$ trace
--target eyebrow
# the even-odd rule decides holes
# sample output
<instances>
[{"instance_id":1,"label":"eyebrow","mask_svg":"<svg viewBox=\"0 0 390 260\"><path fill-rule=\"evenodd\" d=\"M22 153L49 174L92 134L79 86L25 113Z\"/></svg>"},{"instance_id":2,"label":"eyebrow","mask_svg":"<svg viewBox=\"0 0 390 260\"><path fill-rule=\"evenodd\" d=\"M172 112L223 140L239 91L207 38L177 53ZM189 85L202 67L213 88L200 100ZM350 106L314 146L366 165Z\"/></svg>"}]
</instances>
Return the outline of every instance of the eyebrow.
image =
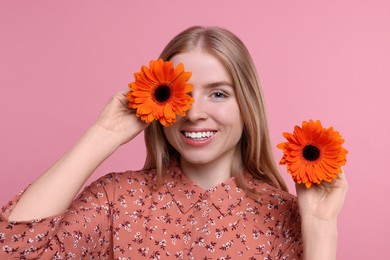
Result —
<instances>
[{"instance_id":1,"label":"eyebrow","mask_svg":"<svg viewBox=\"0 0 390 260\"><path fill-rule=\"evenodd\" d=\"M204 87L207 88L213 88L223 86L227 86L231 88L233 88L233 85L230 83L226 81L217 81L219 82L214 82L205 84Z\"/></svg>"}]
</instances>

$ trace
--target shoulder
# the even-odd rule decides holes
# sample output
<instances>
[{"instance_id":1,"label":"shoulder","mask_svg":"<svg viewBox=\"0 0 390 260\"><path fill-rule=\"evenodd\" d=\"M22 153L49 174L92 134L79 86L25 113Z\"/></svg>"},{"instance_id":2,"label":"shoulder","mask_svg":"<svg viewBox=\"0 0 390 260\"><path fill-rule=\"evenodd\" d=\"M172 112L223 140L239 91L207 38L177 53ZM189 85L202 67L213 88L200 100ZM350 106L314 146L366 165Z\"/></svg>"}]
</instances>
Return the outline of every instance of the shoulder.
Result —
<instances>
[{"instance_id":1,"label":"shoulder","mask_svg":"<svg viewBox=\"0 0 390 260\"><path fill-rule=\"evenodd\" d=\"M156 169L148 170L144 170L142 169L134 171L133 170L122 172L113 172L106 175L102 177L95 181L95 185L110 186L115 186L120 188L124 188L129 186L136 187L152 188L155 184L156 180Z\"/></svg>"},{"instance_id":2,"label":"shoulder","mask_svg":"<svg viewBox=\"0 0 390 260\"><path fill-rule=\"evenodd\" d=\"M80 195L83 195L83 193L90 193L94 194L98 197L103 197L105 196L111 199L118 196L125 195L133 195L152 191L155 187L156 183L156 170L135 170L137 171L129 170L131 171L119 172L112 172L105 175L92 182Z\"/></svg>"},{"instance_id":3,"label":"shoulder","mask_svg":"<svg viewBox=\"0 0 390 260\"><path fill-rule=\"evenodd\" d=\"M250 187L255 191L254 200L257 204L264 205L270 210L277 210L281 212L281 214L290 213L288 214L296 215L298 214L297 197L291 193L287 192L263 182L263 181L255 179L250 179L249 182Z\"/></svg>"}]
</instances>

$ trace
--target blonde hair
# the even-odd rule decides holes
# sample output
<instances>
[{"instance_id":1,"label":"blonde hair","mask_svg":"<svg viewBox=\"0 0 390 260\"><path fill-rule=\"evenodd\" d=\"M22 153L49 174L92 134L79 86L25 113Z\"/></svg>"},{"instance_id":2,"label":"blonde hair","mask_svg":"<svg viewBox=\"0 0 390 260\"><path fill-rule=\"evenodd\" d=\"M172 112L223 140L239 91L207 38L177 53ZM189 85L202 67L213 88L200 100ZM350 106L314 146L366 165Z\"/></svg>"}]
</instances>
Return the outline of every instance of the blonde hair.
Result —
<instances>
[{"instance_id":1,"label":"blonde hair","mask_svg":"<svg viewBox=\"0 0 390 260\"><path fill-rule=\"evenodd\" d=\"M237 186L243 189L247 192L251 192L244 182L244 172L249 173L253 178L261 180L275 187L288 191L286 186L278 171L273 158L263 97L255 67L251 57L247 49L240 39L228 30L217 27L207 27L195 26L187 29L176 36L169 42L160 55L163 60L170 60L173 56L199 48L219 59L231 75L237 100L243 119L244 125L243 134L236 150L236 159L232 165L232 175L235 179ZM147 153L144 169L157 169L158 186L162 183L164 170L174 162L179 162L180 155L169 143L164 134L161 124L154 122L145 131L145 138Z\"/></svg>"}]
</instances>

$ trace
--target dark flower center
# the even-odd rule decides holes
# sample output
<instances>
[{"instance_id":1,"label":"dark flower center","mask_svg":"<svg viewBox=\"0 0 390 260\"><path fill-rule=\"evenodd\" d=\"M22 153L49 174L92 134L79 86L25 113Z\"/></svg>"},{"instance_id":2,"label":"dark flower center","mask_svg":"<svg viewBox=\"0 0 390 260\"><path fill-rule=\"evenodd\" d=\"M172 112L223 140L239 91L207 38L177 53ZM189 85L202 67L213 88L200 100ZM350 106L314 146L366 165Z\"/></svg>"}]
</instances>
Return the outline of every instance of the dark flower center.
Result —
<instances>
[{"instance_id":1,"label":"dark flower center","mask_svg":"<svg viewBox=\"0 0 390 260\"><path fill-rule=\"evenodd\" d=\"M157 102L161 102L161 103L166 101L170 98L171 94L171 90L169 86L165 85L161 85L156 88L154 93L154 97Z\"/></svg>"},{"instance_id":2,"label":"dark flower center","mask_svg":"<svg viewBox=\"0 0 390 260\"><path fill-rule=\"evenodd\" d=\"M312 145L308 145L306 146L305 146L302 153L304 158L309 161L313 161L317 160L320 156L320 151L316 146Z\"/></svg>"}]
</instances>

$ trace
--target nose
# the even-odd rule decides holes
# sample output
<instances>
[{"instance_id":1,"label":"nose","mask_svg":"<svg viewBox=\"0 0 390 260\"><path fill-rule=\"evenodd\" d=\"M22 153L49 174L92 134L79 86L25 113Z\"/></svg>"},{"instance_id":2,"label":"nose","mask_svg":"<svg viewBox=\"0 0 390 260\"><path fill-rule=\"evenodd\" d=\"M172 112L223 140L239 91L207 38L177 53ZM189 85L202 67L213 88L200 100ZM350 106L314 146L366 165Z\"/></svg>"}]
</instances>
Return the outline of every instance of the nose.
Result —
<instances>
[{"instance_id":1,"label":"nose","mask_svg":"<svg viewBox=\"0 0 390 260\"><path fill-rule=\"evenodd\" d=\"M207 119L208 116L206 108L206 105L204 101L201 97L197 97L196 99L194 96L194 101L191 107L187 112L186 115L186 120L194 122L199 120L203 120Z\"/></svg>"}]
</instances>

